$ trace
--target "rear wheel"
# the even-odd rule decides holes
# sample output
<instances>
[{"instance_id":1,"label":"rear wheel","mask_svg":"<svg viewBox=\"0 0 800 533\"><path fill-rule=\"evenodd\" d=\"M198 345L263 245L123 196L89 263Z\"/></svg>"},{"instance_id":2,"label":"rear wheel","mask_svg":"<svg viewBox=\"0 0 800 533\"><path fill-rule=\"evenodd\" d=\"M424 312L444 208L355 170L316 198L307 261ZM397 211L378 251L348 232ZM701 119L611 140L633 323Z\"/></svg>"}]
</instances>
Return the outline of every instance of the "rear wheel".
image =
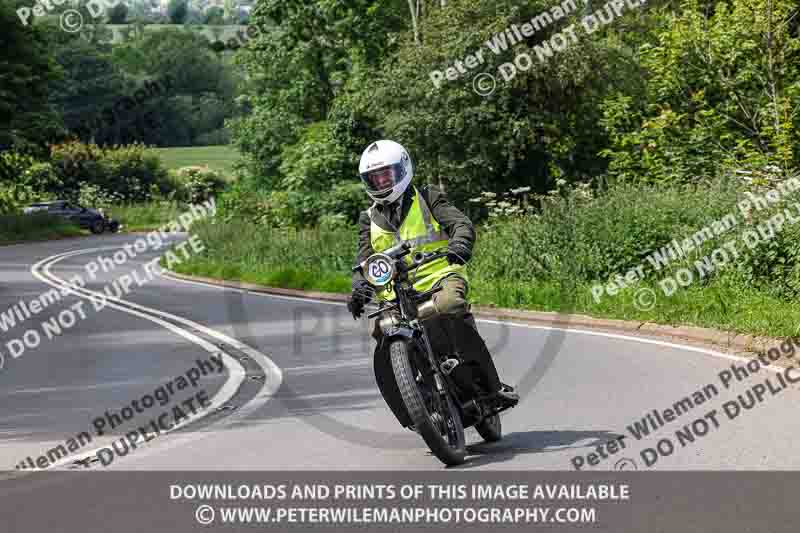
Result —
<instances>
[{"instance_id":1,"label":"rear wheel","mask_svg":"<svg viewBox=\"0 0 800 533\"><path fill-rule=\"evenodd\" d=\"M499 413L486 418L474 427L481 437L487 442L496 442L502 439L502 427Z\"/></svg>"},{"instance_id":2,"label":"rear wheel","mask_svg":"<svg viewBox=\"0 0 800 533\"><path fill-rule=\"evenodd\" d=\"M461 464L465 461L466 450L463 426L460 416L451 400L449 394L441 395L432 387L422 381L420 374L410 357L408 343L397 340L390 345L390 357L397 385L414 426L434 454L444 463L449 466Z\"/></svg>"}]
</instances>

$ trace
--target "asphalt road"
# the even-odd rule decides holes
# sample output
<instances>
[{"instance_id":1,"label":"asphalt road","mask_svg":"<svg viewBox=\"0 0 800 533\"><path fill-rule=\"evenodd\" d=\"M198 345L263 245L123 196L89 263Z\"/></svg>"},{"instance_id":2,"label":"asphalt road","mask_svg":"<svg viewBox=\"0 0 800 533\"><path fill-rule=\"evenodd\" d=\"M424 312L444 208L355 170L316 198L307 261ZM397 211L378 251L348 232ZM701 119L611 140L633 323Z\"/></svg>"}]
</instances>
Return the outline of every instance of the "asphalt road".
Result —
<instances>
[{"instance_id":1,"label":"asphalt road","mask_svg":"<svg viewBox=\"0 0 800 533\"><path fill-rule=\"evenodd\" d=\"M0 333L0 469L25 473L17 467L73 440L74 453L47 459L47 467L141 470L435 470L443 468L417 435L399 427L379 395L372 372L371 344L366 320L354 322L343 305L244 292L144 275L146 263L164 252L149 249L88 281L79 293L67 294L38 314ZM781 387L776 373L765 369L724 389L717 374L741 362L711 351L657 340L586 331L573 331L521 324L478 321L504 381L518 385L524 397L518 407L503 416L505 440L490 446L469 430L470 456L463 469L572 470L580 455L584 470L653 469L797 469L800 461L792 440L800 428L797 412L797 385L763 396L763 400L730 420L722 404L769 378L773 388ZM88 279L86 265L101 255L107 257L137 236L119 235L0 247L0 314L21 300L27 302L78 274ZM170 429L144 431L136 449L117 453L108 465L88 460L99 448L110 447L126 434L164 414L169 414ZM657 409L662 416L678 402L705 388L705 401L696 401L669 422L638 441L627 427ZM133 270L144 282L96 312L86 290L103 292L103 287ZM7 345L30 329L40 332L41 342L14 357ZM648 467L641 453L666 438L675 448ZM41 322L55 317L70 325L70 315L77 317L74 324L48 339ZM142 401L168 382L174 387L166 403L144 407ZM197 359L221 361L225 369L201 374ZM111 430L112 415L128 406L132 419ZM203 393L207 406L195 405L195 415L182 400ZM181 389L177 377L196 377L195 384ZM106 422L104 435L97 435L98 416ZM82 431L91 435L91 442L76 441ZM174 415L174 406L183 405L184 418Z\"/></svg>"}]
</instances>

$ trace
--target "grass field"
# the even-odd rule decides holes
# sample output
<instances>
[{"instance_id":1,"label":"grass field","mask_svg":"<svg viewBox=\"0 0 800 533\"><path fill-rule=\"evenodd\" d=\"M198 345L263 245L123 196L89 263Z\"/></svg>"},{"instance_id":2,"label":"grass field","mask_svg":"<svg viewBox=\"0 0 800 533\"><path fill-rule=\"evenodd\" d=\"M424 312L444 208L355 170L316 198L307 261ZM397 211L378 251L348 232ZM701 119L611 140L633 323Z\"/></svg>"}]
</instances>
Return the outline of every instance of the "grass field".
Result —
<instances>
[{"instance_id":1,"label":"grass field","mask_svg":"<svg viewBox=\"0 0 800 533\"><path fill-rule=\"evenodd\" d=\"M197 147L154 148L153 152L157 154L168 169L175 169L187 166L207 166L219 172L227 179L233 179L233 165L239 158L239 153L233 148L229 146L204 146Z\"/></svg>"}]
</instances>

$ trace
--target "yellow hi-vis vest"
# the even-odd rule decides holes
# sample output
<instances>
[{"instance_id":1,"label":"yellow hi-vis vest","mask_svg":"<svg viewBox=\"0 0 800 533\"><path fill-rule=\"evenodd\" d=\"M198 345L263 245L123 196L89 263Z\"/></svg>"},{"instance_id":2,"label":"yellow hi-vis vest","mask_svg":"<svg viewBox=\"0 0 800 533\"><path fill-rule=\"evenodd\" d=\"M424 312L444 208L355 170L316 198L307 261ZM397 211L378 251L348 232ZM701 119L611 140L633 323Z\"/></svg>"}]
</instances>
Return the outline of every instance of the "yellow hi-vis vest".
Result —
<instances>
[{"instance_id":1,"label":"yellow hi-vis vest","mask_svg":"<svg viewBox=\"0 0 800 533\"><path fill-rule=\"evenodd\" d=\"M371 228L370 232L372 249L377 253L383 252L403 241L408 242L411 246L411 253L405 257L406 262L411 263L413 254L420 251L429 252L448 247L448 236L432 215L429 207L418 191L414 188L414 199L405 219L397 232L387 231L383 229L375 223L375 213L373 207L367 209L371 222ZM440 258L421 267L410 273L410 277L416 290L422 292L431 289L436 282L449 275L456 274L466 279L463 265L450 265L445 258ZM382 300L392 300L396 297L393 289L378 292L378 298Z\"/></svg>"}]
</instances>

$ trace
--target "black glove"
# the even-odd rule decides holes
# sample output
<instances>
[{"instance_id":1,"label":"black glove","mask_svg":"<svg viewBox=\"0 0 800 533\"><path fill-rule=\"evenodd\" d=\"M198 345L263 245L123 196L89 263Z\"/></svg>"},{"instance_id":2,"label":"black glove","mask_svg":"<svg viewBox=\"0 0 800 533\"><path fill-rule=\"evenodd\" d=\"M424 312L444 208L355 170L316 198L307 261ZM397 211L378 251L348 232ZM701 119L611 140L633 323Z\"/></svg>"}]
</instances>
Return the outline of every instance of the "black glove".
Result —
<instances>
[{"instance_id":1,"label":"black glove","mask_svg":"<svg viewBox=\"0 0 800 533\"><path fill-rule=\"evenodd\" d=\"M467 263L471 257L471 250L463 244L450 242L448 245L448 249L447 260L452 266L453 264L462 265Z\"/></svg>"},{"instance_id":2,"label":"black glove","mask_svg":"<svg viewBox=\"0 0 800 533\"><path fill-rule=\"evenodd\" d=\"M363 313L365 305L369 302L370 299L364 289L360 288L354 288L347 302L347 307L353 316L354 320L358 320Z\"/></svg>"}]
</instances>

